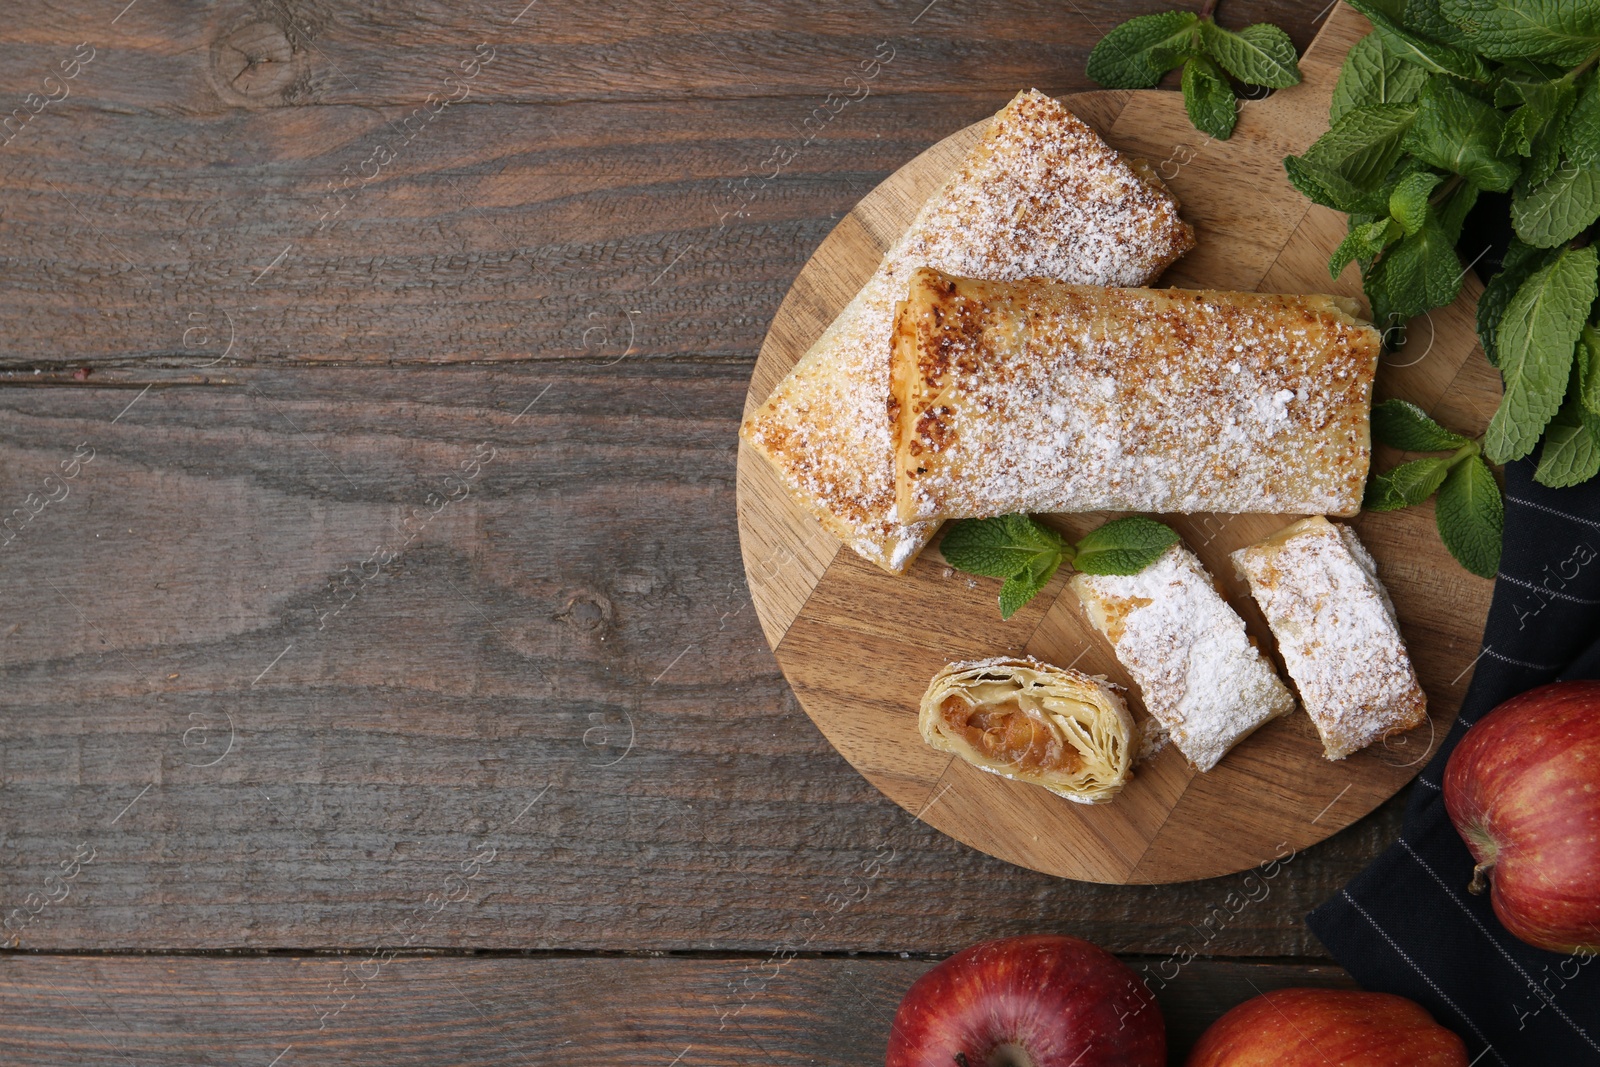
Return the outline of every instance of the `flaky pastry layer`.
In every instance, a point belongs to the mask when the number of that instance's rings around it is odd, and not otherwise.
[[[1031,659],[998,658],[949,664],[935,675],[922,700],[918,718],[921,735],[931,747],[954,754],[985,771],[1044,788],[1075,802],[1095,804],[1111,801],[1129,777],[1136,745],[1134,723],[1121,697],[1103,679]]]

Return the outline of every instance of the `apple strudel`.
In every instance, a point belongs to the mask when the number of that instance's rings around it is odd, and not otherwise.
[[[1177,513],[1203,512],[1354,513],[1359,510],[1370,457],[1369,420],[1373,379],[1381,347],[1379,334],[1346,298],[1204,291],[1101,288],[1034,279],[1012,282],[967,280],[925,268],[917,271],[897,315],[891,375],[896,434],[897,512],[904,523],[1009,514],[1111,510]]]
[[[1227,751],[1262,724],[1295,708],[1294,698],[1247,635],[1243,621],[1224,600],[1200,560],[1183,544],[1176,545],[1135,575],[1074,575],[1069,584],[1081,601],[1091,624],[1109,640],[1117,657],[1138,685],[1146,710],[1168,732],[1174,745],[1200,772],[1212,769]]]
[[[990,773],[1041,787],[1079,803],[1106,803],[1118,793],[1130,774],[1135,746],[1133,721],[1120,695],[1102,679],[1032,659],[995,658],[949,664],[934,676],[921,702],[918,722],[922,738],[935,749],[949,752]]]
[[[892,573],[903,573],[936,530],[937,522],[901,522],[895,512],[894,445],[889,412],[889,361],[895,309],[915,268],[929,264],[955,273],[1002,278],[1042,276],[1111,285],[1145,285],[1194,244],[1193,230],[1178,217],[1177,202],[1150,170],[1127,161],[1060,103],[1036,91],[1022,92],[994,117],[985,134],[942,190],[932,196],[860,291],[761,406],[744,419],[740,436],[774,466],[790,495],[854,551]]]
[[[1351,528],[1314,515],[1232,555],[1233,563],[1264,612],[1289,675],[1322,740],[1326,759],[1339,760],[1382,738],[1420,726],[1426,718],[1426,700],[1401,637],[1390,598],[1377,577],[1376,565]]]

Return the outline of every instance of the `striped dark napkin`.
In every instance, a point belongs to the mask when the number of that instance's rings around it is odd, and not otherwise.
[[[1565,956],[1532,948],[1503,931],[1487,898],[1466,893],[1474,862],[1447,817],[1439,785],[1450,753],[1472,723],[1509,697],[1554,680],[1600,677],[1600,478],[1574,488],[1555,490],[1533,483],[1531,460],[1510,463],[1505,472],[1506,514],[1503,554],[1479,659],[1456,725],[1414,784],[1399,841],[1308,918],[1310,929],[1365,989],[1401,994],[1417,1001],[1466,1040],[1473,1065],[1538,1066],[1600,1064],[1600,962],[1593,957]]]

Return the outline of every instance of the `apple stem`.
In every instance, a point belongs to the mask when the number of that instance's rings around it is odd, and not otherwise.
[[[1475,864],[1473,875],[1468,887],[1468,892],[1474,895],[1481,895],[1488,886],[1488,874],[1494,866],[1493,862]]]

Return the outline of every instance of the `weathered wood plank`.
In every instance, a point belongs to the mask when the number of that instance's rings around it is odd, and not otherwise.
[[[1094,32],[1137,8],[1025,0],[1000,11],[959,2],[831,6],[798,3],[590,6],[541,2],[513,26],[520,3],[432,4],[343,9],[293,0],[233,0],[197,11],[181,0],[143,0],[115,22],[88,0],[73,0],[0,27],[0,69],[14,71],[13,94],[69,93],[30,117],[0,150],[0,315],[15,326],[0,343],[0,366],[149,361],[367,361],[379,363],[683,356],[751,359],[788,284],[834,222],[885,175],[946,134],[993,113],[1015,90],[1033,84],[1056,93],[1089,88],[1082,65]],[[1277,19],[1306,44],[1315,12],[1300,4],[1239,4],[1230,20]],[[94,55],[70,81],[58,80],[83,41]]]
[[[398,957],[134,958],[10,956],[0,963],[0,1058],[41,1067],[160,1062],[294,1066],[319,1062],[392,1065],[587,1062],[639,1067],[882,1062],[895,1009],[905,990],[932,962],[876,959],[614,959]],[[1156,994],[1168,1027],[1170,1060],[1177,1065],[1201,1031],[1224,1011],[1264,990],[1291,985],[1349,987],[1351,980],[1336,968],[1265,963],[1245,964],[1196,960]],[[1130,958],[1137,969],[1162,962]]]
[[[1071,925],[1116,951],[1168,952],[1233,889],[1236,879],[1130,890],[1053,880],[985,857],[910,819],[844,764],[794,703],[756,622],[741,575],[734,509],[734,448],[747,366],[623,361],[612,366],[209,369],[218,385],[160,389],[0,388],[0,502],[7,511],[59,491],[0,554],[0,920],[23,907],[10,932],[25,949],[354,948],[412,935],[414,945],[497,948],[758,950],[787,939],[811,951],[948,951],[981,937]],[[1393,837],[1399,810],[1393,805],[1291,863],[1266,897],[1216,929],[1209,952],[1247,955],[1321,954],[1299,919]],[[428,494],[462,492],[458,476],[480,442],[495,450],[461,498],[432,510]],[[466,888],[443,882],[487,842],[497,855]],[[49,880],[80,843],[97,851],[69,885]],[[47,483],[82,443],[96,450],[71,479]],[[427,895],[468,894],[420,928]]]
[[[1025,82],[1047,90],[1083,88],[1087,52],[1108,28],[1133,15],[1170,9],[1159,0],[1087,0],[1065,5],[1046,0],[1011,0],[1001,7],[962,0],[908,0],[815,4],[799,0],[682,0],[667,4],[587,5],[570,0],[441,0],[337,5],[317,0],[220,0],[200,6],[186,0],[141,0],[125,14],[87,0],[58,0],[0,28],[0,66],[25,80],[32,70],[43,76],[78,42],[90,41],[98,51],[68,99],[96,106],[187,106],[192,110],[339,103],[371,105],[420,104],[429,92],[450,96],[467,70],[457,62],[486,41],[495,55],[469,83],[472,100],[522,103],[585,100],[677,100],[813,94],[829,67],[853,64],[879,40],[915,45],[923,59],[903,75],[914,92],[943,92],[955,87],[1010,93]],[[1230,0],[1221,21],[1235,28],[1266,19],[1284,27],[1303,51],[1322,5],[1279,0]]]

